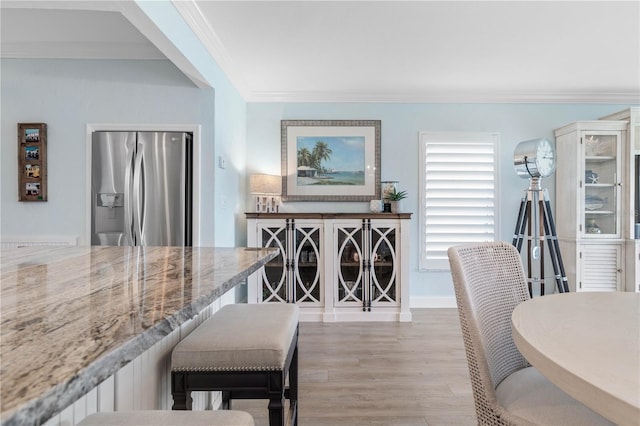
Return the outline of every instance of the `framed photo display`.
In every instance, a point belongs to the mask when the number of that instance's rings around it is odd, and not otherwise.
[[[380,199],[380,140],[381,120],[282,120],[281,125],[281,149],[283,185],[282,192],[284,201],[369,201],[373,199]]]
[[[19,201],[47,201],[47,125],[44,123],[18,123],[17,133],[18,137],[18,187]]]

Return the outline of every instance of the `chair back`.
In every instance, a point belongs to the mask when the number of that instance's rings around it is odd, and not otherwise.
[[[488,242],[476,244],[459,246],[448,248],[448,253],[460,320],[479,424],[504,424],[496,413],[497,406],[495,389],[502,380],[514,372],[529,366],[516,347],[512,337],[511,315],[514,308],[520,303],[530,298],[520,255],[512,245],[504,242]]]

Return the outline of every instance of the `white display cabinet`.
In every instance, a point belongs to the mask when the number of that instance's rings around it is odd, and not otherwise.
[[[625,205],[622,189],[626,187],[628,179],[626,172],[626,145],[627,122],[616,120],[597,120],[572,123],[555,131],[557,159],[556,180],[556,221],[558,238],[571,291],[611,291],[624,290],[625,275],[622,271],[622,260],[624,256],[624,236],[627,220],[623,212]]]
[[[295,213],[279,213],[273,214],[247,213],[248,247],[277,247],[281,254],[249,279],[248,298],[250,303],[278,302],[283,303],[297,303],[301,309],[301,320],[330,322],[337,321],[410,321],[408,260],[409,244],[409,222],[411,214],[405,213],[397,214]]]

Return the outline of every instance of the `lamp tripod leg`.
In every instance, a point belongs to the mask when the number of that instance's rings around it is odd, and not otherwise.
[[[512,244],[521,253],[526,231],[528,236],[527,249],[528,285],[530,295],[533,295],[532,288],[534,281],[540,280],[540,294],[544,295],[544,241],[540,240],[547,240],[549,255],[554,272],[557,291],[561,293],[569,292],[568,282],[560,251],[560,248],[547,190],[530,188],[527,192],[527,196],[521,199]],[[540,277],[534,280],[532,268],[539,265]],[[534,235],[537,231],[541,235]],[[536,253],[532,253],[535,249]]]
[[[552,214],[547,192],[545,190],[544,197],[544,213],[545,220],[544,222],[545,232],[548,236],[548,244],[555,275],[556,285],[559,293],[569,292],[568,283],[562,259],[557,235],[554,220]]]
[[[525,228],[526,227],[527,211],[527,198],[525,197],[521,199],[515,230],[513,237],[512,245],[516,247],[519,253],[521,251]]]

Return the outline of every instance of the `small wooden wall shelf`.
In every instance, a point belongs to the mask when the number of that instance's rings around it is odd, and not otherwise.
[[[19,201],[47,201],[47,127],[46,123],[18,123],[17,129],[18,143],[18,197]]]

